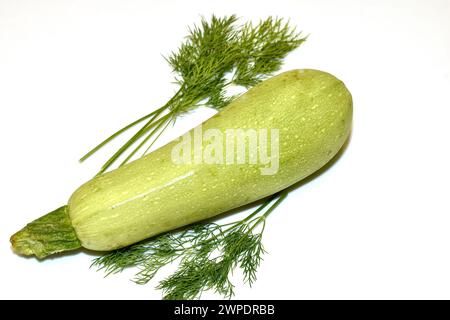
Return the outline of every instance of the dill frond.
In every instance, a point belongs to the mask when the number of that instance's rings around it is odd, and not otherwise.
[[[165,299],[198,299],[205,290],[212,290],[230,299],[234,294],[234,286],[230,279],[233,270],[239,268],[243,273],[245,282],[251,286],[256,279],[256,273],[265,252],[262,241],[266,218],[286,197],[287,191],[271,196],[259,207],[244,219],[225,225],[221,225],[214,223],[201,223],[190,226],[180,231],[170,232],[131,246],[108,253],[95,259],[92,265],[99,270],[104,270],[108,275],[120,272],[129,267],[136,267],[140,270],[136,274],[134,281],[139,284],[145,284],[152,280],[160,269],[175,261],[179,262],[178,268],[173,274],[159,282],[157,289],[162,290]],[[269,208],[264,212],[265,207]]]
[[[118,161],[121,156],[125,158],[119,166],[128,163],[144,146],[148,145],[144,154],[166,128],[175,121],[178,116],[201,106],[206,106],[219,110],[234,100],[237,96],[227,94],[227,89],[233,86],[249,88],[268,77],[281,68],[283,60],[287,54],[299,46],[306,39],[283,19],[270,17],[256,24],[248,23],[240,25],[235,15],[219,18],[213,15],[209,22],[203,17],[200,24],[189,29],[189,34],[177,51],[170,54],[165,58],[172,68],[175,76],[175,81],[179,87],[176,93],[165,105],[145,116],[122,128],[103,141],[81,158],[80,161],[84,161],[90,157],[116,137],[136,126],[141,125],[140,129],[105,162],[98,174],[102,174]]]

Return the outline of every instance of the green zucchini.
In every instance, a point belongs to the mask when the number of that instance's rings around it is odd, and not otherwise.
[[[117,169],[94,178],[83,185],[73,193],[67,205],[31,223],[12,237],[13,248],[19,253],[41,257],[57,252],[73,249],[81,246],[91,250],[108,251],[126,246],[161,233],[209,218],[268,196],[288,187],[315,172],[325,164],[338,152],[350,133],[352,117],[352,97],[342,81],[327,73],[315,70],[292,70],[266,80],[255,86],[220,112],[202,124],[202,130],[215,129],[225,134],[228,129],[278,130],[278,170],[272,174],[261,174],[261,164],[211,164],[194,162],[178,164],[173,161],[173,152],[181,142],[179,138],[144,157]],[[201,145],[202,151],[207,149],[210,141],[204,140]]]

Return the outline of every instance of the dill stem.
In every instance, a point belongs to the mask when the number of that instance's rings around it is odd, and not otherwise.
[[[148,114],[129,124],[113,134],[104,140],[79,159],[79,162],[83,162],[86,160],[99,150],[104,146],[122,133],[133,127],[138,124],[147,119],[153,115],[157,112],[163,109],[163,107],[160,108]]]
[[[229,223],[222,225],[223,226],[234,225],[232,224],[236,225],[224,231],[224,233],[225,233],[239,225],[247,223],[250,220],[256,215],[260,212],[266,207],[274,200],[278,197],[280,196],[280,198],[283,197],[283,199],[282,200],[278,199],[269,209],[268,211],[269,213],[274,210],[273,206],[278,206],[278,204],[286,197],[281,195],[284,192],[288,193],[286,192],[288,191],[284,190],[271,196],[261,205],[258,208],[245,218],[241,220]]]
[[[244,219],[221,225],[224,226],[234,225],[223,232],[225,233],[234,228],[238,225],[244,224],[245,223],[253,217],[260,212],[266,207],[270,204],[270,202],[274,200],[276,198],[277,194],[270,196],[267,200],[254,211]]]
[[[171,106],[181,93],[181,87],[164,105],[152,113],[152,116],[150,120],[131,138],[110,158],[108,160],[102,167],[100,171],[95,175],[98,176],[105,172],[118,158],[146,132],[151,129],[154,125],[162,119],[155,120],[160,114]]]
[[[144,155],[148,154],[147,153],[153,145],[159,138],[162,134],[167,128],[174,119],[169,119],[166,124],[155,138],[150,144],[147,148],[143,154]]]
[[[279,197],[273,205],[265,212],[263,216],[266,218],[287,196],[288,194],[288,192],[286,189],[282,191],[275,195]]]
[[[97,174],[97,176],[98,176],[104,173],[122,154],[132,145],[147,131],[152,127],[159,122],[159,120],[155,121],[153,120],[160,115],[164,109],[160,109],[157,113],[155,113],[147,123],[131,138],[120,148],[114,153],[112,157],[108,159],[101,169]]]
[[[252,230],[262,222],[264,222],[263,230],[262,231],[264,230],[265,222],[266,219],[270,213],[274,211],[283,200],[287,197],[288,193],[288,191],[286,189],[282,191],[276,194],[275,193],[275,197],[279,197],[264,214],[260,217],[257,220],[252,226],[249,230],[249,233],[253,231]]]
[[[146,115],[123,127],[113,134],[101,142],[79,159],[79,162],[83,162],[89,158],[98,151],[118,136],[140,123],[146,119],[151,118],[138,133],[143,129],[147,127],[155,118],[165,110],[177,99],[181,92],[181,88],[177,90],[177,91],[168,102],[159,108]],[[96,176],[100,175],[110,167],[115,161],[130,145],[134,143],[136,139],[131,141],[131,139],[127,142],[133,142],[130,144],[126,143],[127,147],[123,146],[103,165],[100,171]],[[138,134],[135,134],[132,139],[135,138],[139,138]]]
[[[172,115],[170,111],[169,113],[165,115],[156,121],[152,123],[156,125],[157,126],[153,126],[153,128],[151,131],[135,149],[129,154],[119,166],[119,167],[122,166],[127,163],[142,146],[160,129],[162,125],[168,121]],[[144,131],[146,131],[151,128],[146,128],[148,129]]]

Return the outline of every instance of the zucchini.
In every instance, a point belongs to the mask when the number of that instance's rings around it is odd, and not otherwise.
[[[261,174],[261,164],[209,164],[196,161],[181,164],[173,162],[173,153],[181,143],[179,138],[144,157],[117,169],[94,178],[83,185],[72,194],[67,205],[29,224],[11,238],[13,247],[18,253],[43,257],[56,252],[70,250],[80,246],[96,251],[108,251],[126,246],[161,233],[209,218],[268,196],[288,187],[315,172],[325,164],[338,152],[350,133],[352,117],[352,97],[343,83],[335,77],[325,72],[314,70],[292,70],[266,80],[255,86],[220,112],[202,124],[202,130],[214,129],[225,134],[228,129],[278,130],[278,137],[272,137],[271,142],[278,142],[279,154],[277,159],[278,170],[272,174]],[[206,151],[211,141],[204,139],[201,145],[202,151]]]

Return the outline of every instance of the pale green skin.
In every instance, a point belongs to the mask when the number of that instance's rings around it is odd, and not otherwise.
[[[81,186],[71,197],[68,205],[70,220],[83,247],[94,250],[107,251],[126,246],[166,231],[174,229],[202,220],[255,201],[277,192],[301,180],[319,169],[335,155],[350,134],[352,117],[352,97],[342,82],[330,74],[314,70],[293,70],[264,81],[250,90],[215,116],[203,123],[203,131],[212,128],[223,131],[232,128],[279,129],[279,141],[280,155],[278,172],[273,175],[261,175],[260,165],[173,164],[171,157],[172,149],[179,141],[174,141],[144,157],[120,168],[95,178]]]

